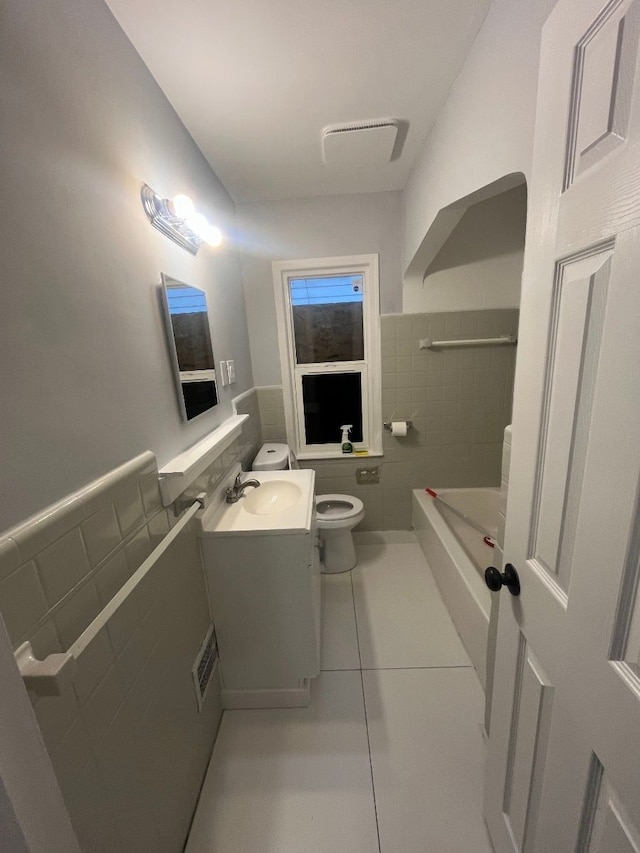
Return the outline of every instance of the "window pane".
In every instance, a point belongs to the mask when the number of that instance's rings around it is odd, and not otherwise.
[[[341,425],[346,424],[353,424],[349,439],[353,442],[363,442],[361,373],[329,373],[327,374],[308,374],[302,376],[302,389],[306,440],[306,444],[335,444],[341,441]]]
[[[363,319],[363,275],[354,275],[298,278],[288,280],[293,320],[297,364],[364,360]]]

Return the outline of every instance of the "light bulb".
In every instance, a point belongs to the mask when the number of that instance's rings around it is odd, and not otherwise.
[[[212,225],[209,225],[206,231],[204,236],[204,240],[209,246],[216,247],[220,246],[223,240],[223,236],[220,230],[216,227]]]
[[[175,215],[179,218],[183,219],[187,219],[195,213],[195,208],[193,203],[189,197],[184,194],[178,194],[172,198],[172,204]]]
[[[199,213],[193,213],[187,218],[186,223],[187,227],[197,235],[201,240],[205,241],[205,236],[210,226],[205,216]]]

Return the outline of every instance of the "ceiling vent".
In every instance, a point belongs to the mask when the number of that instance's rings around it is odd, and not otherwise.
[[[369,121],[353,122],[340,125],[332,125],[325,128],[322,133],[323,156],[324,162],[330,165],[353,166],[378,166],[390,162],[395,145],[398,129],[398,121],[394,119],[381,119]]]

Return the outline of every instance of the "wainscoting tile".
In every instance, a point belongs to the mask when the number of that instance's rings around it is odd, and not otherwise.
[[[113,652],[109,640],[106,628],[103,628],[96,636],[85,650],[78,661],[78,674],[74,682],[74,689],[79,702],[83,704],[89,697],[98,684],[104,677],[114,661]]]
[[[114,499],[114,504],[121,532],[123,538],[133,531],[141,522],[144,516],[144,509],[138,488],[136,484],[131,484],[120,490]]]
[[[30,560],[37,554],[51,544],[79,525],[85,517],[85,507],[80,494],[76,494],[64,499],[49,507],[42,513],[36,517],[30,519],[7,533],[17,544],[23,562]]]
[[[85,507],[85,512],[87,517],[109,503],[113,503],[123,490],[153,474],[157,478],[156,456],[150,451],[146,451],[118,467],[109,471],[102,476],[88,484],[79,494]]]
[[[94,853],[112,853],[113,849],[125,850],[125,840],[115,834],[110,815],[108,800],[103,786],[100,772],[93,760],[90,760],[81,775],[74,779],[64,791],[66,804],[72,819],[73,827],[82,849]]]
[[[34,697],[33,701],[35,714],[47,748],[50,753],[55,749],[76,719],[79,713],[79,706],[73,685],[69,684],[62,687],[60,695]]]
[[[398,339],[396,342],[396,356],[401,357],[408,356],[412,354],[415,348],[415,344],[412,340],[402,339]]]
[[[10,538],[0,539],[0,581],[15,571],[21,563],[21,557],[16,543]]]
[[[49,621],[36,631],[30,635],[30,640],[35,657],[41,660],[50,654],[61,652],[63,650],[54,625],[52,621]]]
[[[59,637],[64,649],[68,649],[88,626],[93,619],[97,616],[102,607],[94,582],[90,580],[76,592],[72,593],[62,606],[54,615],[54,620]]]
[[[148,517],[156,513],[162,506],[157,472],[155,470],[144,476],[139,482],[139,487],[145,514]]]
[[[130,574],[133,574],[150,554],[152,550],[152,546],[147,527],[142,527],[129,543],[124,548],[129,568]]]
[[[170,526],[166,510],[162,509],[149,519],[147,527],[152,548],[155,548],[170,531]]]
[[[395,341],[397,337],[396,315],[383,315],[381,318],[381,341]]]
[[[115,595],[130,576],[131,575],[125,555],[123,550],[120,550],[107,560],[99,569],[94,577],[95,583],[103,606],[107,604]]]
[[[130,595],[124,600],[110,619],[107,628],[112,647],[116,656],[120,653],[132,637],[141,621],[140,610],[135,595]]]
[[[81,774],[91,758],[91,749],[89,737],[82,720],[79,716],[67,731],[62,739],[51,753],[52,762],[60,785],[64,789]]]
[[[112,822],[118,835],[125,838],[129,849],[149,853],[158,853],[159,842],[152,816],[152,805],[148,802],[143,773],[143,769],[139,763],[139,752],[133,733],[133,720],[126,706],[122,706],[101,742],[95,749],[99,767],[107,798],[116,811],[112,816]]]
[[[45,614],[49,608],[34,563],[29,562],[20,567],[0,583],[0,600],[2,604],[2,612],[11,641],[15,644],[24,637]]]
[[[129,641],[122,649],[117,658],[116,667],[120,685],[123,691],[127,693],[134,683],[141,671],[143,667],[148,661],[150,649],[148,648],[147,637],[141,626],[131,637]]]
[[[121,543],[120,532],[113,505],[109,504],[90,516],[81,526],[82,533],[91,567],[95,566]]]
[[[112,666],[107,672],[103,679],[97,686],[82,708],[82,714],[87,732],[92,743],[98,745],[107,731],[124,699],[124,694],[121,688],[114,668]]]

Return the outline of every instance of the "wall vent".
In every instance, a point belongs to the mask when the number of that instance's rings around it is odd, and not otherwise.
[[[398,129],[398,119],[389,118],[374,120],[331,125],[322,130],[323,158],[325,163],[332,165],[373,166],[388,163],[391,159],[396,141]]]
[[[213,624],[208,630],[197,656],[192,671],[197,702],[200,711],[218,658],[217,640]]]

